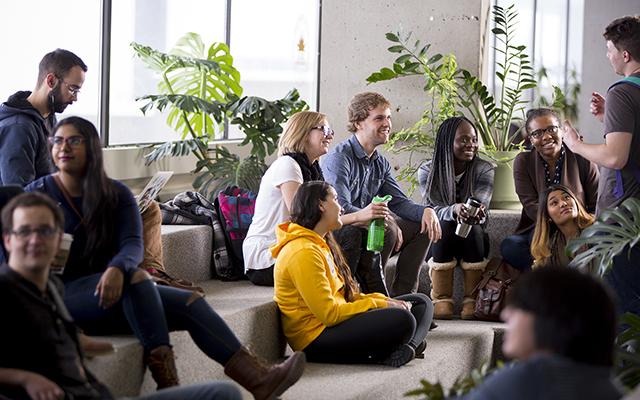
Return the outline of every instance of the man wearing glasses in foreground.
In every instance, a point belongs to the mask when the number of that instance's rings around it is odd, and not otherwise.
[[[79,57],[67,50],[57,49],[44,56],[40,63],[37,84],[34,92],[20,91],[10,96],[8,100],[0,106],[0,185],[14,184],[24,186],[37,178],[49,174],[52,168],[48,147],[47,138],[56,122],[55,113],[60,113],[76,100],[85,79],[86,65]]]

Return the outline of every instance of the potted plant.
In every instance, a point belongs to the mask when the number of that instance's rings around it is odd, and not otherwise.
[[[266,169],[265,158],[275,152],[283,123],[293,114],[307,108],[307,104],[299,98],[297,90],[293,89],[284,98],[274,101],[252,96],[241,97],[243,92],[240,82],[240,74],[233,66],[233,59],[225,43],[213,43],[207,49],[197,33],[186,33],[168,54],[137,43],[130,43],[134,51],[147,67],[159,74],[158,94],[145,95],[136,100],[147,102],[141,107],[143,113],[154,108],[160,111],[167,111],[167,124],[180,134],[180,140],[166,142],[153,148],[145,157],[147,165],[166,156],[181,156],[193,154],[198,160],[192,172],[195,176],[193,186],[212,200],[219,190],[229,185],[237,185],[257,192],[262,174]],[[251,145],[250,155],[242,159],[222,145],[210,146],[216,132],[223,128],[225,121],[238,126],[246,134],[239,146]]]
[[[537,87],[525,45],[517,45],[513,43],[518,14],[513,5],[506,8],[495,5],[492,12],[495,26],[492,30],[498,44],[495,49],[499,56],[496,61],[495,75],[501,87],[495,97],[477,76],[464,69],[457,68],[450,74],[452,55],[444,57],[439,53],[427,58],[428,45],[421,47],[419,42],[410,47],[408,41],[399,34],[387,34],[387,39],[394,43],[388,50],[400,54],[391,68],[384,68],[367,78],[369,83],[415,75],[423,75],[427,83],[424,90],[431,96],[435,95],[436,103],[443,102],[438,96],[447,96],[446,100],[437,115],[447,117],[460,112],[464,109],[475,124],[482,143],[481,152],[497,164],[492,205],[495,208],[517,208],[521,207],[515,192],[511,167],[512,161],[522,148],[516,139],[520,132],[526,103],[522,98],[525,91]],[[423,143],[431,147],[433,142],[419,138],[426,133],[434,137],[440,122],[437,118],[430,118],[428,130],[413,131],[403,137],[403,142],[411,141],[419,146]],[[437,91],[432,89],[442,82],[446,90]],[[433,111],[426,110],[427,115],[433,115]]]
[[[613,283],[614,288],[619,291],[618,285],[637,285],[637,265],[640,255],[640,200],[635,198],[628,198],[615,209],[604,210],[593,225],[583,230],[581,236],[570,241],[567,246],[567,254],[574,257],[569,266],[583,268],[594,274],[607,278],[607,274],[616,273]],[[634,313],[628,312],[620,317],[620,323],[624,330],[616,337],[616,361],[614,367],[616,379],[628,390],[635,388],[640,382],[640,316]],[[626,299],[635,302],[634,293],[627,292],[628,287],[623,287],[624,292],[618,293],[622,301]]]

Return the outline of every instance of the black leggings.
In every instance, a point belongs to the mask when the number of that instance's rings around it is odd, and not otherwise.
[[[432,256],[434,261],[440,263],[450,262],[455,258],[461,257],[466,262],[470,263],[482,261],[486,257],[485,240],[484,231],[480,225],[473,225],[466,239],[456,235],[455,231],[457,223],[454,221],[441,221],[442,236],[441,240],[432,244]]]
[[[355,316],[333,327],[328,327],[310,344],[303,350],[310,362],[338,363],[374,363],[384,359],[401,345],[408,344],[415,348],[425,339],[433,317],[433,306],[431,300],[426,296],[420,293],[400,295],[394,299],[413,302],[411,312],[397,308],[387,308],[371,310]]]

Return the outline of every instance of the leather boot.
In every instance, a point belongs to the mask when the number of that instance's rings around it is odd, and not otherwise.
[[[482,261],[473,263],[469,263],[462,261],[461,266],[463,271],[464,291],[463,307],[461,313],[461,319],[470,320],[474,319],[474,312],[476,300],[476,294],[474,290],[480,281],[483,273],[488,263],[487,259]]]
[[[150,351],[145,357],[144,361],[151,373],[154,380],[157,384],[157,390],[180,385],[177,370],[175,364],[175,360],[173,351],[170,346],[160,346]]]
[[[231,358],[226,364],[224,371],[228,376],[250,392],[251,392],[256,400],[271,400],[282,394],[300,378],[304,370],[306,359],[305,354],[301,352],[296,352],[283,362],[279,364],[269,365],[264,362],[246,348],[242,346]]]
[[[430,268],[429,273],[432,285],[431,296],[434,306],[434,318],[447,320],[452,318],[453,312],[453,275],[454,269],[457,263],[455,259],[449,262],[439,263],[430,258],[427,263]]]

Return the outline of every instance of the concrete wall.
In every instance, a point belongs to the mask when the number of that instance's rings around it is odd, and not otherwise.
[[[606,26],[613,20],[622,16],[640,14],[640,3],[636,0],[618,0],[605,2],[600,0],[584,0],[584,23],[582,81],[582,95],[579,103],[581,132],[585,137],[585,141],[596,143],[603,143],[603,127],[589,112],[590,95],[594,90],[604,95],[608,87],[621,77],[615,75],[606,57],[606,43],[602,35]]]
[[[385,50],[392,44],[384,38],[386,32],[396,32],[401,26],[405,32],[414,31],[414,37],[432,45],[430,52],[437,53],[454,53],[460,66],[477,73],[481,70],[480,56],[481,40],[488,11],[487,1],[469,0],[445,1],[441,0],[405,0],[401,1],[379,0],[322,0],[320,83],[319,110],[327,115],[336,133],[334,145],[348,137],[346,106],[354,94],[364,91],[378,91],[392,102],[394,131],[411,126],[421,115],[427,100],[422,88],[424,82],[419,77],[403,79],[367,85],[365,78],[382,67],[389,67],[397,56]],[[399,167],[407,163],[407,154],[393,155],[383,151],[388,156],[394,167]]]

